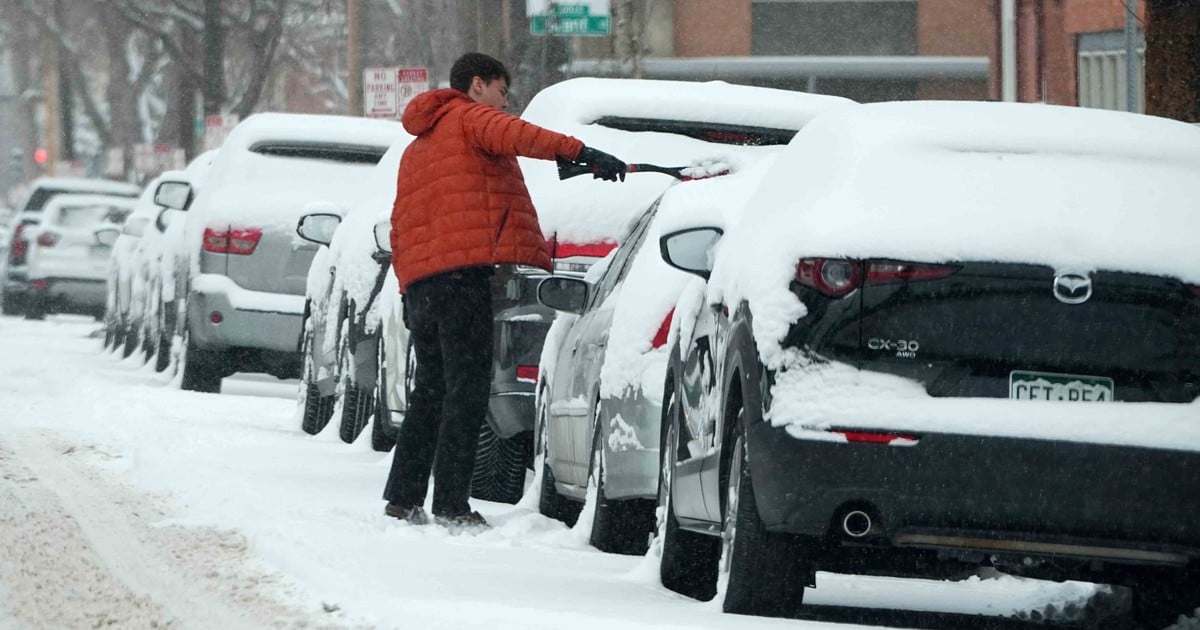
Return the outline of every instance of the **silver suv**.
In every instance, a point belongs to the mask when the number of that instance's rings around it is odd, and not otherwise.
[[[186,299],[182,388],[217,393],[222,378],[238,371],[266,372],[281,378],[298,377],[301,368],[298,349],[304,312],[306,277],[317,246],[296,236],[295,227],[299,217],[315,208],[344,208],[363,193],[366,177],[393,141],[404,133],[399,123],[344,117],[258,113],[235,128],[213,162],[205,187],[187,211],[187,255],[180,258],[187,267],[185,287],[176,287]]]

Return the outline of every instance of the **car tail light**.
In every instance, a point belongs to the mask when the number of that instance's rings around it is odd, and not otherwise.
[[[846,429],[831,429],[830,432],[844,436],[849,443],[856,443],[877,444],[895,446],[914,446],[920,439],[916,435],[888,432],[863,431]]]
[[[27,242],[21,237],[25,227],[25,223],[16,227],[13,234],[13,238],[9,254],[10,262],[15,265],[19,265],[24,263],[27,250]]]
[[[651,349],[657,349],[665,345],[668,339],[670,326],[674,313],[674,308],[672,308],[663,321],[656,333],[651,342]]]
[[[799,261],[796,267],[795,277],[798,282],[831,297],[843,297],[849,294],[859,287],[862,281],[862,270],[859,264],[850,260],[817,258],[806,258]]]
[[[261,229],[254,228],[239,229],[231,230],[229,234],[228,245],[228,253],[236,255],[248,255],[253,254],[261,238],[262,234]]]
[[[872,261],[867,263],[865,283],[869,285],[899,282],[935,280],[951,276],[961,268],[954,265],[943,265],[921,264],[891,261]]]
[[[42,247],[51,247],[55,246],[62,236],[56,232],[48,231],[44,231],[37,236],[37,244]]]
[[[49,285],[49,281],[45,279],[38,279],[30,282],[31,288],[38,291],[44,291],[48,289]]]
[[[523,382],[536,383],[539,375],[539,368],[535,365],[518,365],[516,371],[517,380]]]
[[[229,230],[218,230],[210,227],[205,229],[203,237],[203,250],[213,253],[227,253],[229,248]]]

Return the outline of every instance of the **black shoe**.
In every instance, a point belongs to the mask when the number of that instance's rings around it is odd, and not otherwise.
[[[391,517],[406,521],[413,525],[423,525],[429,522],[428,517],[421,506],[415,506],[407,507],[397,504],[389,502],[385,507],[385,514]]]
[[[481,531],[491,527],[484,518],[476,511],[470,511],[460,514],[451,516],[441,515],[435,515],[435,523],[446,527],[453,534],[472,531]]]

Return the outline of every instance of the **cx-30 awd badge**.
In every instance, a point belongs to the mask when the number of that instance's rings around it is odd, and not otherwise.
[[[1055,277],[1053,285],[1053,293],[1056,299],[1066,304],[1080,304],[1087,301],[1092,296],[1092,281],[1087,275],[1076,273],[1061,273]]]

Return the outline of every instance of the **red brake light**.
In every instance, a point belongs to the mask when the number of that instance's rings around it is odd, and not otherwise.
[[[947,277],[957,272],[959,267],[952,265],[942,265],[920,264],[890,261],[872,261],[867,264],[865,283],[870,285],[897,282],[934,280]]]
[[[665,345],[668,339],[670,326],[674,313],[675,308],[672,308],[663,321],[656,333],[651,342],[651,349],[657,349]]]
[[[44,247],[54,247],[60,239],[61,235],[55,232],[49,231],[44,231],[37,237],[37,245]]]
[[[516,374],[518,381],[536,383],[539,375],[539,368],[535,365],[517,365]]]
[[[614,242],[606,241],[579,244],[559,241],[555,238],[550,241],[550,251],[552,258],[562,258],[574,256],[585,256],[598,258],[602,258],[612,251],[618,245]]]
[[[262,234],[261,229],[255,228],[232,229],[229,234],[228,245],[228,253],[236,255],[249,255],[254,252],[261,238]]]
[[[815,289],[825,295],[832,297],[843,297],[849,294],[859,287],[862,281],[862,270],[859,264],[852,261],[837,259],[813,258],[799,260],[796,269],[795,278],[800,283]]]
[[[908,434],[837,429],[831,429],[830,432],[843,435],[849,443],[859,443],[878,444],[896,446],[913,446],[920,440],[918,436]]]
[[[220,230],[209,227],[205,229],[203,237],[203,250],[213,253],[227,253],[229,248],[229,230]]]

